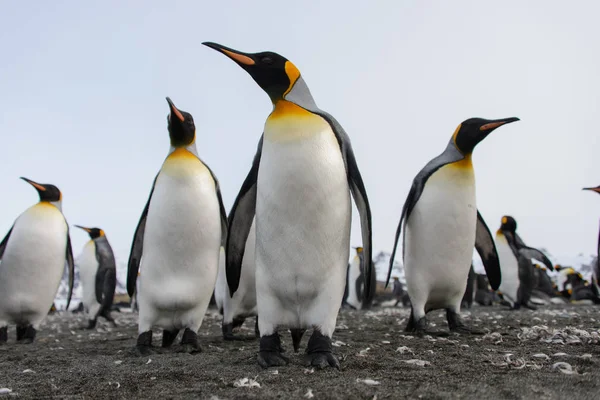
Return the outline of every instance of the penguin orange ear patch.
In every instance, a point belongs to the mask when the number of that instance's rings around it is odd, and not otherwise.
[[[502,221],[501,219],[502,224],[506,224],[508,221],[506,217],[502,217]]]

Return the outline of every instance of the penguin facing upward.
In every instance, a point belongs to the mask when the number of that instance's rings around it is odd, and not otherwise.
[[[129,260],[127,287],[130,297],[137,288],[137,298],[139,305],[139,333],[136,348],[139,355],[151,354],[152,328],[156,326],[163,328],[162,347],[170,347],[180,330],[185,329],[180,343],[183,351],[191,353],[201,351],[197,336],[214,289],[217,276],[220,246],[224,243],[227,233],[227,218],[223,205],[218,180],[206,164],[199,157],[195,145],[196,132],[192,115],[177,108],[167,96],[170,112],[168,118],[168,129],[171,145],[167,156],[155,180],[135,233]],[[137,282],[138,270],[143,271]]]
[[[114,326],[117,326],[110,313],[114,298],[115,290],[117,282],[116,273],[116,263],[112,248],[103,230],[95,227],[91,228],[75,225],[89,234],[90,239],[85,245],[80,255],[76,260],[75,264],[79,267],[81,281],[83,292],[83,304],[89,320],[87,329],[93,329],[96,325],[98,316],[102,316]]]
[[[503,278],[500,286],[498,292],[502,294],[503,300],[509,304],[512,309],[518,309],[522,306],[533,309],[537,309],[529,303],[534,285],[534,268],[531,259],[535,259],[543,263],[548,269],[553,270],[552,262],[541,252],[537,249],[526,246],[524,242],[516,232],[517,226],[516,220],[510,216],[502,216],[500,229],[496,232],[496,244],[500,258],[500,264]]]
[[[267,119],[252,167],[236,199],[229,218],[229,230],[226,251],[227,281],[232,294],[237,290],[246,241],[254,216],[256,223],[256,285],[260,335],[259,365],[265,367],[285,365],[289,361],[283,354],[278,330],[286,326],[291,329],[294,347],[298,346],[305,328],[314,328],[305,354],[305,364],[323,368],[329,366],[339,368],[339,361],[333,356],[331,340],[344,291],[350,245],[351,207],[350,193],[354,197],[361,219],[367,293],[375,289],[370,287],[372,268],[371,251],[371,214],[366,192],[348,136],[338,122],[330,115],[317,107],[300,72],[289,60],[274,52],[245,53],[214,43],[203,43],[224,54],[244,69],[269,96],[274,108]]]
[[[407,286],[412,305],[412,310],[406,330],[422,335],[427,329],[426,312],[437,309],[446,309],[449,330],[460,333],[471,333],[470,329],[465,326],[459,314],[461,303],[467,282],[474,245],[481,257],[492,288],[500,286],[501,276],[497,253],[492,236],[476,207],[475,178],[471,158],[474,147],[500,126],[517,121],[518,118],[491,120],[472,118],[463,122],[457,127],[444,152],[429,162],[416,176],[404,205],[396,234],[387,281],[390,276],[402,228],[405,229],[403,253]]]
[[[233,330],[242,326],[247,317],[257,316],[256,275],[255,255],[256,239],[256,233],[255,224],[253,221],[248,237],[246,241],[245,250],[242,262],[240,279],[238,288],[234,294],[230,295],[225,278],[224,286],[221,290],[225,291],[223,302],[223,310],[222,333],[225,340],[241,340],[246,338],[234,335]],[[255,326],[255,333],[257,337],[260,337],[258,329],[258,317]]]
[[[348,266],[346,288],[346,294],[345,303],[354,309],[359,310],[362,308],[364,293],[364,277],[362,265],[364,259],[362,254],[363,252],[363,247],[354,247],[356,254],[352,261]]]
[[[8,340],[7,329],[8,324],[17,324],[17,340],[22,343],[33,343],[40,324],[48,313],[52,305],[61,281],[66,261],[69,272],[69,289],[66,310],[69,307],[73,290],[74,274],[74,265],[68,225],[62,212],[62,194],[56,186],[49,184],[40,184],[24,177],[21,177],[38,191],[40,201],[26,210],[17,218],[9,231],[0,244],[0,292],[2,296],[0,303],[0,346]]]
[[[592,269],[593,270],[592,277],[592,288],[596,296],[600,296],[600,229],[599,234],[597,248],[597,253],[596,262]],[[600,194],[600,186],[596,187],[592,187],[584,188],[582,189],[585,190],[593,191]]]

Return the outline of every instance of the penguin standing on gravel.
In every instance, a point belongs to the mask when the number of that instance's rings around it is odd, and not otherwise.
[[[246,71],[269,96],[274,109],[267,119],[252,167],[236,199],[230,215],[226,257],[227,280],[232,294],[237,291],[246,241],[254,216],[256,223],[256,285],[260,335],[259,365],[265,367],[287,365],[288,359],[283,353],[278,330],[283,327],[291,328],[294,347],[298,348],[304,329],[314,328],[308,344],[304,363],[321,368],[329,366],[339,368],[339,361],[333,356],[331,341],[343,295],[350,247],[351,205],[350,192],[354,198],[360,215],[365,261],[365,281],[370,283],[372,270],[371,249],[371,215],[367,195],[348,136],[332,116],[318,108],[298,69],[287,59],[273,52],[245,53],[214,43],[203,43],[230,58]],[[366,287],[367,297],[374,288]]]
[[[62,194],[56,186],[49,184],[40,184],[26,178],[22,178],[38,191],[40,201],[26,210],[18,217],[9,231],[0,244],[0,345],[7,342],[7,327],[9,323],[17,325],[17,340],[22,343],[33,343],[40,324],[51,308],[62,278],[66,262],[69,272],[69,289],[66,310],[69,307],[73,290],[74,274],[74,264],[68,225],[62,212]]]
[[[499,262],[493,239],[476,206],[475,178],[471,157],[474,147],[500,126],[517,121],[518,118],[491,120],[472,118],[461,123],[456,129],[444,151],[425,166],[416,176],[402,210],[390,263],[387,281],[389,280],[402,228],[405,229],[403,252],[407,287],[412,305],[412,310],[406,330],[422,335],[427,329],[426,312],[437,309],[446,309],[448,323],[451,331],[470,334],[472,330],[465,326],[459,314],[475,246],[482,260],[492,288],[497,288],[501,281]]]
[[[139,333],[136,348],[138,354],[145,355],[151,353],[152,327],[157,326],[163,328],[162,347],[169,347],[177,337],[179,330],[184,329],[181,341],[183,351],[191,353],[201,351],[197,336],[214,289],[218,270],[220,246],[224,243],[227,232],[227,217],[223,205],[218,181],[210,169],[198,156],[195,143],[196,131],[192,115],[176,108],[172,101],[167,98],[169,105],[168,128],[171,144],[169,152],[155,180],[135,233],[129,260],[127,288],[130,296],[135,292],[138,269],[142,271],[137,285],[139,308]]]
[[[75,225],[89,234],[90,239],[85,245],[82,252],[76,261],[76,266],[78,266],[80,271],[80,276],[83,292],[83,303],[85,311],[88,315],[89,323],[87,329],[93,329],[96,325],[98,316],[102,316],[114,326],[117,326],[111,315],[111,309],[113,302],[117,282],[116,273],[116,263],[112,248],[103,230],[95,227],[91,228]]]
[[[592,289],[596,296],[600,296],[600,230],[598,240],[596,261],[592,269]],[[595,187],[583,188],[585,190],[593,191],[600,194],[600,186]]]
[[[530,303],[531,295],[535,284],[533,264],[531,260],[533,258],[544,263],[549,270],[553,270],[552,262],[541,252],[537,249],[526,246],[524,242],[516,232],[517,226],[516,220],[510,216],[502,216],[500,229],[496,232],[496,241],[502,272],[503,279],[498,291],[502,296],[503,300],[513,309],[518,309],[522,306],[533,309],[537,308]]]

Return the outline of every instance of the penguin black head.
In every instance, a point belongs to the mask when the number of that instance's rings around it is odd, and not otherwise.
[[[87,232],[92,240],[105,235],[104,231],[102,229],[94,227],[95,228],[89,228],[77,225],[74,226]]]
[[[593,191],[600,194],[600,186],[596,186],[598,187],[590,187],[584,188],[581,190],[586,190]]]
[[[500,229],[503,231],[513,232],[512,233],[516,232],[517,226],[516,220],[513,217],[509,216],[503,216],[501,220],[501,225]]]
[[[59,189],[55,186],[51,184],[40,184],[22,176],[21,179],[32,185],[37,191],[40,197],[40,202],[60,202],[62,199],[62,195]]]
[[[180,147],[187,146],[193,143],[195,139],[195,126],[192,115],[190,113],[177,109],[172,101],[169,97],[165,97],[170,107],[170,112],[167,119],[168,121],[168,128],[171,144],[174,147]]]
[[[274,103],[283,98],[292,88],[296,81],[300,77],[300,73],[296,66],[284,57],[274,52],[245,53],[211,42],[204,42],[203,44],[220,52],[227,56],[234,61],[247,72],[248,72],[255,81],[269,96]]]
[[[519,121],[520,118],[512,117],[503,119],[490,120],[479,118],[474,118],[468,119],[461,123],[456,129],[453,136],[454,144],[460,152],[466,155],[472,153],[475,146],[488,136],[494,130],[503,125],[517,121]]]

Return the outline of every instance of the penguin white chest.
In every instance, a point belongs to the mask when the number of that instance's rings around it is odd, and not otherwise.
[[[502,232],[497,232],[495,240],[500,263],[502,278],[501,284],[499,290],[507,301],[516,303],[518,290],[520,284],[519,275],[518,261],[513,252],[506,238]]]
[[[26,323],[37,324],[44,318],[51,306],[65,268],[67,235],[67,225],[61,212],[55,206],[48,203],[42,202],[26,210],[16,221],[6,247],[0,269],[0,291],[3,299],[0,303],[0,320]]]
[[[144,249],[140,267],[141,275],[139,285],[140,310],[148,303],[152,303],[152,307],[171,311],[194,308],[200,303],[210,300],[217,275],[221,236],[220,213],[214,180],[205,165],[196,157],[184,149],[176,149],[166,160],[156,181],[147,216],[144,238]]]
[[[475,190],[475,180],[470,158],[443,166],[428,179],[422,193],[406,223],[404,257],[406,269],[407,288],[412,301],[423,305],[427,309],[443,308],[459,304],[464,292],[471,263],[474,245],[477,213]]]
[[[326,309],[331,301],[339,308],[343,295],[349,249],[351,214],[350,195],[345,166],[338,142],[329,124],[321,117],[303,110],[280,114],[277,108],[266,122],[257,187],[256,214],[256,274],[259,317],[265,308],[260,306],[275,302],[273,313],[279,308],[298,310],[287,316],[285,323],[298,326],[298,321],[306,320],[298,314],[310,314],[314,303]]]
[[[96,248],[93,240],[89,240],[84,247],[76,262],[77,267],[79,268],[80,278],[83,294],[83,302],[85,311],[94,316],[98,310],[100,305],[97,301],[95,290],[95,281],[99,265],[96,256]]]

